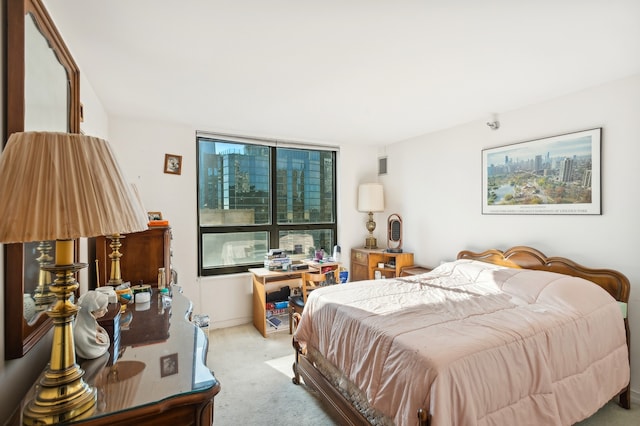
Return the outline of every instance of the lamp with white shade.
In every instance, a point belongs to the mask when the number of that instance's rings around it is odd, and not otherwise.
[[[366,223],[366,228],[369,232],[369,234],[365,241],[365,249],[373,249],[377,248],[377,239],[372,235],[376,227],[376,223],[373,219],[373,213],[384,211],[384,194],[382,184],[376,183],[367,183],[363,184],[360,184],[358,190],[358,210],[361,212],[368,212],[368,220]]]
[[[50,424],[85,418],[95,411],[96,391],[82,380],[84,372],[76,362],[72,323],[79,308],[71,300],[73,293],[79,286],[74,275],[88,264],[74,262],[74,240],[78,238],[136,232],[147,229],[148,215],[142,210],[122,172],[108,143],[101,139],[85,135],[51,132],[26,132],[11,134],[0,159],[0,243],[11,243],[56,240],[55,262],[42,267],[56,275],[50,287],[57,299],[47,312],[54,325],[50,362],[40,379],[35,397],[23,409],[23,424]]]

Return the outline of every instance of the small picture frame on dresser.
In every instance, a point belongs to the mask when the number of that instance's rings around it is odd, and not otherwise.
[[[160,357],[160,367],[161,377],[165,377],[171,375],[178,374],[178,355],[179,354],[175,353]]]
[[[150,221],[154,221],[163,220],[163,217],[161,212],[157,211],[151,211],[149,212],[148,213],[148,220]]]

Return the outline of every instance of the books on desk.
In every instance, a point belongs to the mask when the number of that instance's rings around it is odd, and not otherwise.
[[[267,318],[267,321],[269,324],[277,329],[280,325],[282,322],[281,320],[274,316]]]
[[[285,271],[290,270],[291,260],[284,250],[277,249],[271,249],[268,254],[265,254],[264,261],[264,267],[271,271]]]

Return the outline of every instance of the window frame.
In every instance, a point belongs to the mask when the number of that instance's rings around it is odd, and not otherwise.
[[[331,247],[323,247],[328,253],[337,242],[337,230],[338,226],[337,207],[338,200],[337,191],[337,168],[338,148],[311,144],[290,143],[226,135],[196,132],[196,154],[197,162],[196,171],[198,247],[198,277],[216,276],[248,272],[249,269],[263,267],[264,263],[258,263],[209,268],[205,268],[203,264],[203,237],[208,234],[222,233],[267,232],[269,236],[269,249],[279,247],[280,232],[290,231],[330,230],[332,234]],[[270,154],[269,162],[270,166],[269,175],[270,200],[269,205],[270,215],[270,223],[266,224],[237,225],[225,226],[200,226],[200,219],[200,143],[201,139],[224,142],[241,143],[249,145],[258,145],[268,147]],[[333,222],[307,223],[296,224],[292,223],[285,223],[279,224],[277,220],[278,199],[277,192],[277,149],[297,149],[311,151],[330,151],[333,166],[332,185],[333,201],[332,212]]]

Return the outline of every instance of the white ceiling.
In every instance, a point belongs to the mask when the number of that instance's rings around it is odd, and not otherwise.
[[[80,67],[109,114],[154,119],[191,125],[196,129],[292,140],[332,143],[387,144],[526,106],[616,79],[640,73],[640,0],[627,0],[267,0],[43,0]]]

